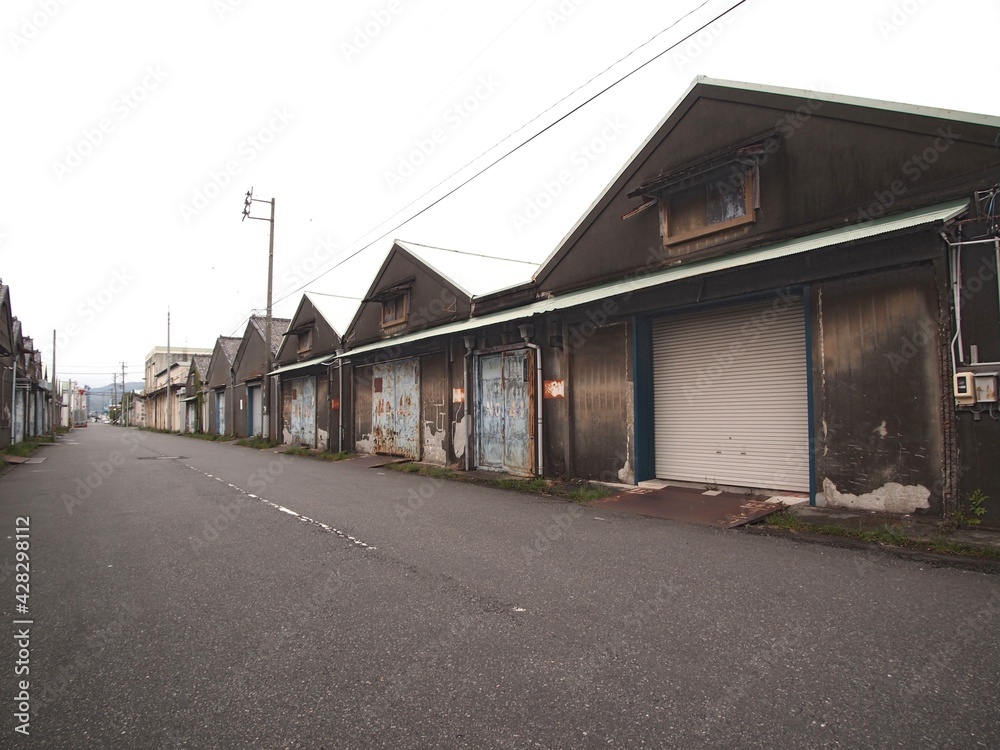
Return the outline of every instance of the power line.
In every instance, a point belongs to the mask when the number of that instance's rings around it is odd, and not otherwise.
[[[280,302],[300,291],[353,258],[387,236],[400,227],[431,209],[479,176],[612,88],[644,68],[746,2],[748,0],[738,0],[736,3],[627,73],[587,98],[531,136],[443,194],[405,220],[395,225],[314,278],[276,300]],[[666,32],[670,30],[708,4],[711,0],[706,0],[683,15],[671,24],[572,91],[458,169],[349,244],[352,245],[391,221],[405,211],[534,122]]]

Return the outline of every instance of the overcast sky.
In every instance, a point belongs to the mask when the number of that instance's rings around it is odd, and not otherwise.
[[[507,3],[449,0],[387,0],[346,3],[204,0],[167,3],[6,0],[2,10],[0,146],[0,276],[11,288],[13,311],[51,364],[53,329],[59,332],[58,372],[93,386],[105,385],[124,360],[131,380],[141,380],[144,354],[167,341],[167,306],[172,316],[171,345],[212,347],[218,335],[240,335],[252,310],[263,311],[266,299],[267,221],[240,221],[245,192],[276,201],[274,314],[289,317],[305,289],[357,299],[366,289],[394,239],[537,262],[546,257],[698,75],[1000,115],[994,41],[1000,10],[995,0],[845,0],[834,4],[785,0],[695,1],[529,0]],[[357,302],[345,298],[337,325],[345,326]],[[254,203],[253,216],[268,216],[269,204]],[[552,180],[567,170],[571,178],[557,190]],[[583,104],[623,76],[626,80]]]

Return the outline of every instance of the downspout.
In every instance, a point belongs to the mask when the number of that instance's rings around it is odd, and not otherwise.
[[[464,422],[465,440],[464,465],[465,471],[471,471],[471,461],[472,439],[470,403],[472,398],[470,383],[470,363],[475,345],[475,336],[464,336],[463,342],[467,350],[463,358],[463,380],[464,396],[465,418]]]
[[[16,444],[17,424],[16,426],[17,404],[17,392],[16,388],[17,370],[17,357],[15,356],[13,360],[12,398],[11,404],[12,408],[11,431],[11,445]]]
[[[537,476],[544,477],[544,427],[543,410],[544,406],[543,389],[542,356],[541,347],[537,344],[531,343],[529,339],[534,327],[529,324],[523,324],[518,328],[526,347],[535,351],[536,357],[536,440],[537,466]]]
[[[343,422],[343,411],[344,407],[343,394],[343,372],[344,360],[340,358],[345,354],[345,350],[341,348],[337,350],[338,360],[337,359],[338,375],[338,452],[343,452],[344,433]]]

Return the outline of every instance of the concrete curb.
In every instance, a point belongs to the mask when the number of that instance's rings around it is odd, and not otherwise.
[[[806,531],[797,531],[759,525],[743,526],[741,531],[754,535],[780,538],[799,543],[816,544],[831,547],[881,553],[894,557],[924,564],[929,566],[953,568],[994,575],[1000,575],[1000,560],[974,558],[957,554],[939,553],[923,550],[899,547],[856,539]]]

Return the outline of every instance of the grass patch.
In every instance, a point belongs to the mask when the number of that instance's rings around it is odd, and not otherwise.
[[[276,441],[268,439],[266,440],[259,436],[255,436],[252,438],[245,438],[236,441],[236,444],[240,446],[254,448],[259,450],[277,447],[280,444]]]
[[[7,455],[26,458],[31,457],[38,449],[38,443],[31,441],[24,441],[10,446],[2,451]]]
[[[183,436],[195,439],[210,441],[230,440],[229,436],[210,433],[183,433]]]
[[[566,496],[575,501],[581,503],[595,501],[618,494],[619,490],[599,485],[587,484],[569,490]]]
[[[770,515],[763,520],[766,525],[793,531],[807,532],[839,537],[904,548],[987,559],[1000,560],[1000,550],[992,548],[972,546],[941,538],[917,538],[911,537],[892,527],[886,526],[876,529],[865,529],[826,524],[816,524],[803,521],[787,510]]]
[[[547,492],[550,488],[549,483],[544,479],[540,478],[524,479],[504,477],[482,479],[482,483],[488,486],[500,489],[531,492]]]
[[[350,453],[343,451],[337,452],[323,451],[315,457],[325,461],[339,461],[347,459],[351,457]]]
[[[417,474],[434,478],[457,478],[453,470],[442,467],[413,463],[389,463],[384,468],[400,472]]]
[[[294,445],[287,448],[283,453],[290,455],[303,456],[307,456],[311,455],[310,450],[302,446],[298,445]]]

